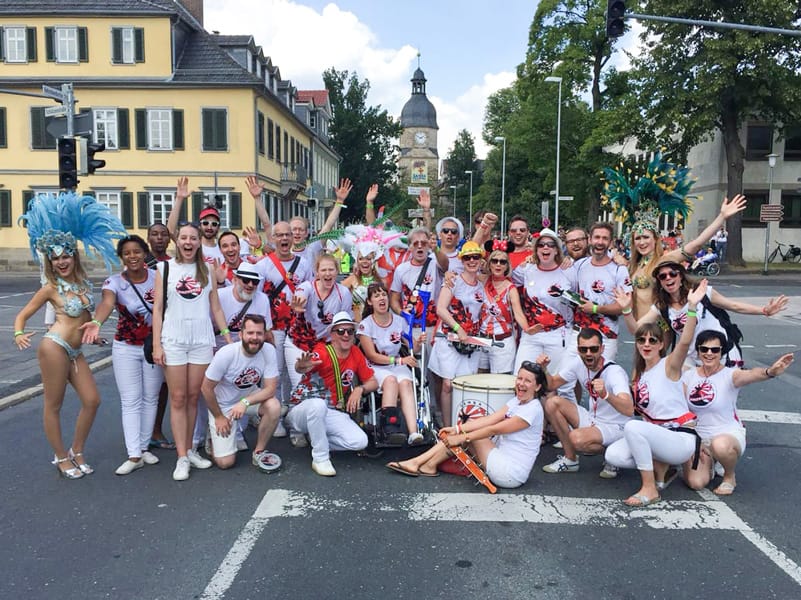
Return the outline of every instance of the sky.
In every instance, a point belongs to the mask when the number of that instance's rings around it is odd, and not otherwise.
[[[440,158],[445,158],[459,130],[466,129],[474,136],[478,158],[485,158],[487,151],[481,133],[487,96],[514,82],[516,68],[525,58],[529,29],[537,4],[536,0],[505,0],[496,4],[481,0],[341,0],[337,2],[276,0],[205,0],[204,25],[207,30],[227,34],[250,34],[280,70],[282,79],[290,79],[297,89],[323,89],[322,74],[329,67],[356,72],[361,80],[368,79],[371,86],[368,102],[385,108],[396,118],[412,92],[410,80],[418,61],[417,52],[427,80],[427,94],[437,110]]]

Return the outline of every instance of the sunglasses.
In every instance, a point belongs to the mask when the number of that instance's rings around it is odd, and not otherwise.
[[[334,334],[335,333],[340,336],[352,336],[356,333],[354,328],[337,328],[332,330]]]
[[[516,228],[514,229],[509,229],[509,232],[512,233],[526,233],[528,232],[527,228]]]
[[[490,263],[496,265],[507,265],[509,261],[505,259],[493,258],[491,260],[490,258]]]
[[[259,280],[251,279],[240,277],[239,278],[243,285],[251,285],[255,286],[259,284]]]
[[[179,221],[178,223],[178,227],[190,226],[195,228],[199,228],[199,223],[196,221]]]
[[[671,279],[677,277],[679,274],[679,272],[675,270],[671,270],[667,271],[660,272],[657,276],[658,281],[664,281],[670,278]]]
[[[318,300],[317,302],[318,314],[318,318],[322,321],[325,317],[324,310],[324,304],[322,300]]]
[[[219,221],[214,221],[204,220],[200,222],[202,226],[220,227],[218,226],[220,225]]]
[[[538,249],[539,248],[556,248],[556,244],[553,242],[544,242],[537,244]]]
[[[521,368],[533,373],[538,374],[544,373],[541,365],[537,363],[530,361],[525,361],[521,364]]]
[[[456,228],[442,228],[441,231],[442,233],[455,235],[459,233],[459,230]]]
[[[577,349],[580,354],[585,354],[589,353],[593,354],[598,353],[600,349],[600,345],[595,345],[591,346],[578,346]]]
[[[698,352],[704,354],[702,353],[707,353],[718,354],[722,352],[722,347],[720,346],[711,347],[702,345],[698,346]]]
[[[428,241],[417,240],[419,241],[415,241],[410,244],[414,247],[424,247],[429,245]]]
[[[463,262],[464,261],[476,261],[481,260],[482,257],[479,255],[467,255],[462,257]]]
[[[661,341],[660,340],[654,337],[642,336],[636,338],[636,343],[641,344],[647,344],[653,345],[657,344]]]

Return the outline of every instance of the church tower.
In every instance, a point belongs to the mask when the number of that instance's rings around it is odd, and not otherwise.
[[[399,164],[402,184],[412,187],[429,187],[438,183],[437,121],[435,108],[426,95],[426,78],[419,64],[419,53],[418,56],[418,67],[415,71],[411,80],[413,93],[402,109],[400,120],[402,131],[400,139],[400,155]]]

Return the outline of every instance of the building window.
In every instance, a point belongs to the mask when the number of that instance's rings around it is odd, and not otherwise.
[[[98,203],[102,204],[108,208],[112,215],[114,215],[121,219],[122,218],[121,201],[121,193],[118,191],[95,191],[95,197]]]
[[[8,63],[24,63],[28,62],[29,58],[28,50],[29,46],[28,36],[29,32],[33,32],[35,43],[35,29],[27,29],[24,27],[5,27],[0,32],[2,35],[2,52],[3,60]]]
[[[6,107],[0,107],[0,148],[7,148],[7,136],[6,113]]]
[[[794,192],[783,192],[781,198],[783,209],[783,219],[780,224],[780,228],[801,228],[801,192],[792,191]]]
[[[0,227],[11,227],[12,223],[11,190],[4,190],[0,189]]]
[[[309,116],[309,126],[312,130],[316,129],[316,116],[314,113],[310,113]]]
[[[264,114],[259,111],[257,114],[257,150],[259,154],[264,155],[265,153],[265,134],[264,130],[265,126],[265,119]]]
[[[144,62],[144,29],[131,27],[111,28],[112,48],[112,63],[117,64],[133,64],[139,62]]]
[[[275,140],[276,144],[275,151],[275,159],[279,164],[281,161],[281,128],[278,126],[276,126],[276,136]]]
[[[267,119],[267,157],[270,159],[274,158],[274,124],[272,119]]]
[[[758,124],[749,124],[747,128],[746,151],[746,160],[767,160],[767,155],[772,153],[773,145],[773,129],[771,125]]]
[[[150,192],[150,223],[166,223],[169,215],[173,207],[174,201],[174,192]]]
[[[765,228],[766,224],[760,221],[760,207],[768,202],[768,194],[767,190],[744,191],[744,193],[748,199],[746,209],[743,211],[741,225],[744,228]]]
[[[35,150],[44,149],[56,149],[56,139],[46,129],[46,124],[44,112],[45,107],[31,107],[30,111],[31,121],[31,148]]]
[[[219,191],[215,194],[213,191],[203,193],[203,206],[209,205],[217,207],[220,215],[220,226],[219,230],[222,231],[229,229],[230,218],[229,211],[229,205],[230,205],[228,192]]]
[[[49,62],[70,63],[84,62],[88,61],[88,35],[86,27],[64,26],[60,27],[45,27],[45,35],[46,57]]]
[[[202,149],[205,151],[225,151],[228,149],[227,136],[227,109],[218,109],[204,108],[202,111]]]
[[[797,125],[793,126],[788,126],[785,131],[785,137],[784,160],[801,160],[801,125]]]
[[[149,109],[147,112],[148,150],[172,150],[172,111],[168,109]]]
[[[117,114],[117,109],[93,109],[94,129],[94,143],[104,143],[107,149],[119,149],[118,137]]]

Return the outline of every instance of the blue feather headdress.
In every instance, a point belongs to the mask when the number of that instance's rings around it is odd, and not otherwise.
[[[693,208],[689,193],[695,182],[690,176],[690,168],[673,164],[663,160],[662,152],[658,150],[647,166],[644,174],[635,182],[633,181],[636,176],[622,164],[616,169],[608,168],[604,169],[604,187],[601,206],[610,206],[617,220],[622,222],[635,233],[640,233],[647,229],[659,233],[659,217],[664,214],[679,215],[685,220],[691,213]]]
[[[117,217],[113,216],[105,205],[98,203],[95,198],[88,196],[80,197],[73,192],[62,192],[57,195],[53,194],[38,194],[29,204],[28,211],[18,219],[27,226],[31,250],[35,260],[40,263],[40,253],[45,256],[58,255],[65,253],[71,256],[77,251],[77,243],[82,242],[88,257],[93,258],[96,252],[101,256],[107,268],[119,263],[112,240],[122,238],[127,235],[124,227]]]

